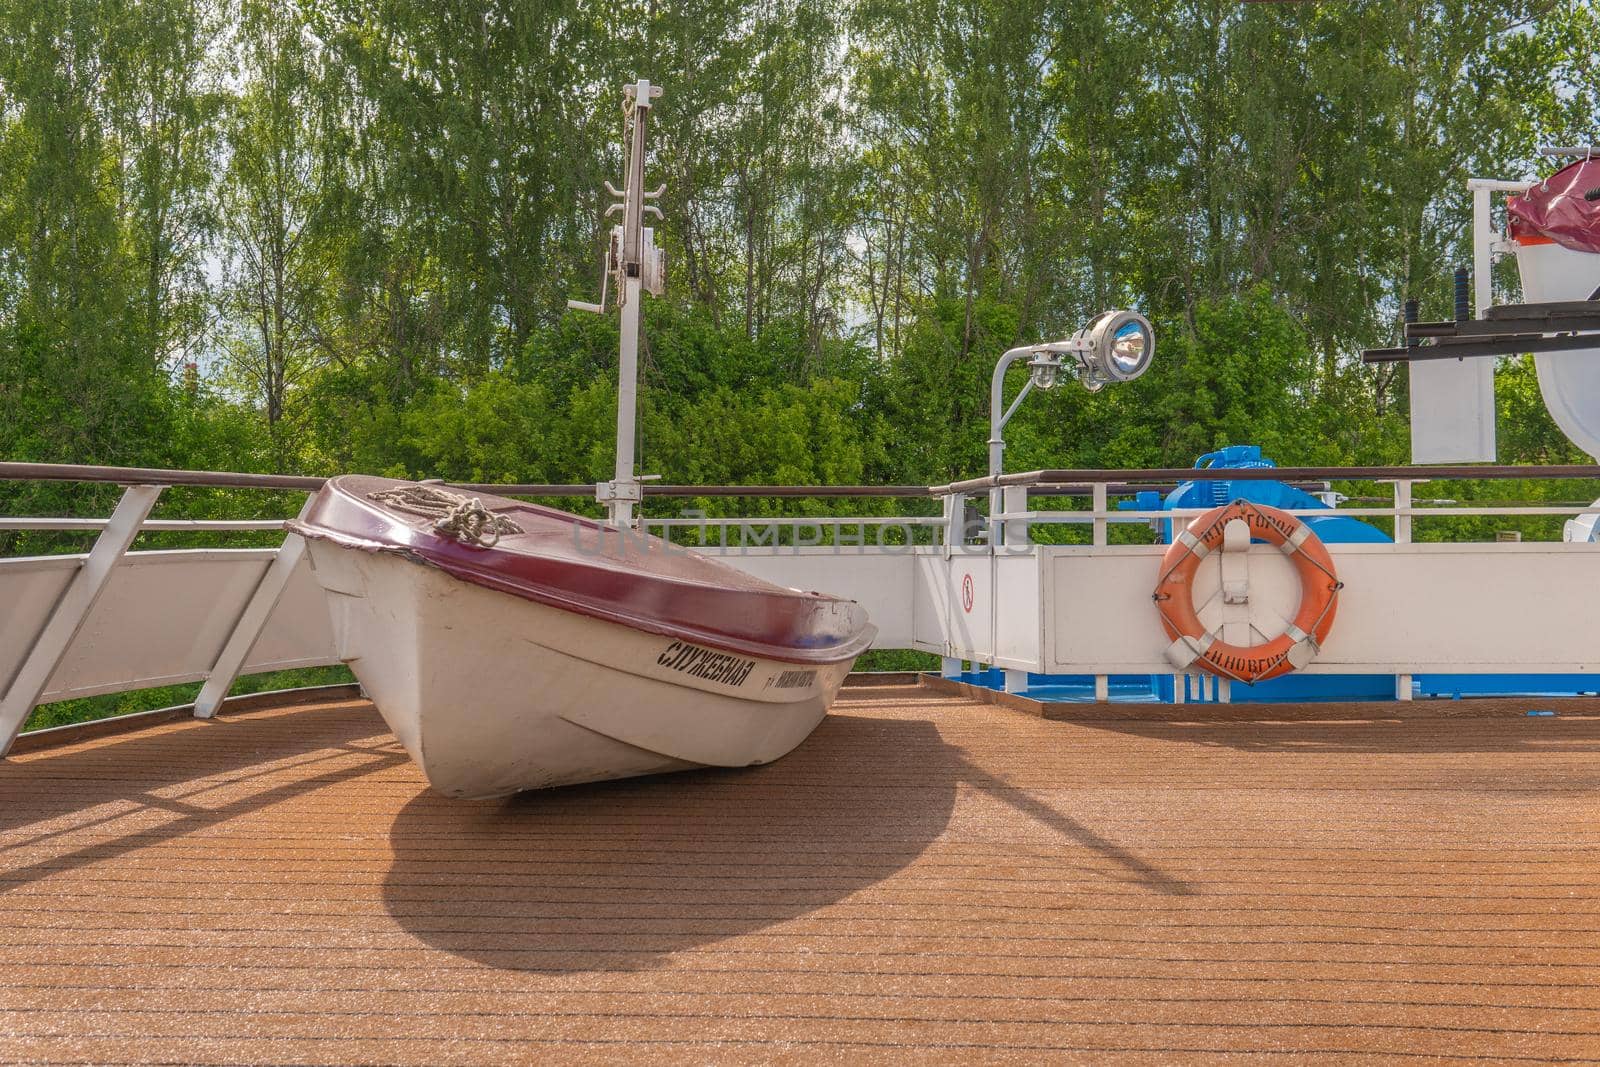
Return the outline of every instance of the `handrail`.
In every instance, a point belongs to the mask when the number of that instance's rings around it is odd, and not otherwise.
[[[0,462],[0,480],[19,481],[66,481],[116,484],[121,485],[198,486],[300,490],[320,489],[327,479],[317,477],[167,469],[22,462]]]
[[[1138,470],[1051,469],[970,479],[929,487],[929,494],[939,496],[979,492],[998,487],[1067,483],[1100,484],[1118,482],[1134,484],[1161,481],[1289,481],[1306,480],[1363,481],[1509,479],[1600,479],[1600,465],[1523,465],[1497,466],[1483,465],[1229,468],[1167,468]]]
[[[1524,505],[1372,507],[1336,508],[1275,508],[1284,514],[1298,518],[1364,518],[1401,517],[1424,518],[1460,517],[1540,517],[1600,514],[1600,506],[1591,504],[1579,506],[1540,506]],[[1188,507],[1159,510],[1111,510],[1002,512],[993,517],[1000,521],[1025,521],[1031,524],[1087,524],[1097,521],[1128,524],[1138,524],[1150,521],[1188,520],[1207,513],[1209,509]]]
[[[62,481],[132,485],[195,486],[316,491],[329,479],[323,477],[172,469],[19,462],[0,462],[0,481]],[[646,482],[642,487],[645,495],[666,497],[715,496],[782,497],[929,497],[927,486],[860,485],[856,486],[809,486],[667,485]],[[596,487],[593,483],[483,483],[443,482],[453,488],[507,495],[593,497]]]
[[[286,519],[249,520],[151,519],[146,518],[140,525],[141,532],[171,531],[230,532],[265,531],[280,531],[285,528]],[[105,529],[111,520],[103,518],[0,517],[0,531],[38,531],[67,532]]]
[[[1173,488],[1177,483],[1199,481],[1279,481],[1320,492],[1331,481],[1356,481],[1508,479],[1600,479],[1600,465],[1585,465],[1281,467],[1259,468],[1049,469],[964,480],[933,486],[891,485],[689,485],[644,483],[644,494],[657,497],[764,497],[768,498],[853,497],[925,498],[977,492],[1004,486],[1024,486],[1037,495],[1091,495],[1094,486],[1105,485],[1109,492],[1130,494],[1140,489]],[[327,478],[312,476],[0,461],[0,481],[64,481],[129,485],[193,486],[314,491],[324,486]],[[593,497],[594,483],[487,483],[443,482],[454,488],[507,495]]]
[[[0,481],[66,481],[131,485],[196,486],[314,491],[321,488],[327,478],[312,476],[23,462],[0,462]],[[752,497],[769,498],[840,497],[925,498],[941,495],[923,485],[854,485],[832,486],[781,485],[688,485],[645,482],[641,487],[645,495],[655,497]],[[504,495],[593,498],[596,487],[593,483],[485,483],[443,482],[453,488]],[[1042,495],[1090,496],[1094,487],[1086,481],[1075,484],[1040,483],[1031,490]],[[1186,478],[1172,478],[1165,484],[1111,484],[1110,492],[1130,494],[1140,488],[1170,490]],[[1327,489],[1322,483],[1308,483],[1295,486],[1312,492]]]

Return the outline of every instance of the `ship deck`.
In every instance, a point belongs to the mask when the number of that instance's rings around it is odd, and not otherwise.
[[[27,752],[0,766],[0,884],[7,916],[0,951],[0,1060],[19,1062],[527,1063],[531,1060],[777,1061],[1134,1062],[1455,1057],[1508,1062],[1600,1059],[1600,710],[1564,701],[1556,718],[1527,718],[1528,701],[1375,708],[1061,709],[1059,721],[912,686],[852,689],[803,747],[773,766],[610,783],[472,804],[432,796],[370,705],[357,700],[250,710]]]

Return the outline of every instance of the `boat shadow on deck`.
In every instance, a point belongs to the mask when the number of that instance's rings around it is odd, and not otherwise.
[[[421,793],[398,814],[391,832],[395,858],[384,888],[387,909],[398,924],[429,946],[497,968],[539,971],[629,971],[656,967],[677,951],[771,929],[872,886],[914,862],[948,825],[965,765],[958,748],[945,744],[931,721],[831,715],[797,751],[767,767],[695,771],[520,794],[505,800],[470,802]],[[777,930],[755,941],[750,952],[780,951],[786,935]]]

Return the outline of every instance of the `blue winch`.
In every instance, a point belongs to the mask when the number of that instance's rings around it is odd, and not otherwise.
[[[1215,508],[1240,499],[1285,510],[1298,511],[1327,509],[1327,516],[1301,516],[1304,523],[1326,544],[1391,542],[1382,530],[1361,520],[1332,513],[1336,500],[1331,493],[1321,497],[1284,482],[1264,480],[1198,480],[1182,482],[1163,499],[1156,491],[1139,492],[1133,500],[1119,503],[1119,509],[1142,511]],[[1257,702],[1392,699],[1396,694],[1393,675],[1319,675],[1293,674],[1248,686],[1235,684],[1230,695],[1233,702]],[[1259,445],[1231,445],[1200,456],[1194,463],[1195,469],[1259,469],[1276,467],[1275,460],[1263,457]],[[1215,684],[1208,679],[1185,678],[1187,700],[1203,702],[1215,696]],[[1157,700],[1172,701],[1174,681],[1169,675],[1150,676],[1149,685]],[[1173,537],[1173,520],[1158,522],[1161,543],[1170,544]]]
[[[1196,480],[1181,483],[1163,498],[1155,491],[1139,492],[1133,500],[1119,503],[1119,509],[1141,511],[1185,509],[1210,509],[1241,499],[1286,510],[1332,509],[1333,501],[1306,492],[1285,482],[1252,480]],[[1304,517],[1305,522],[1324,543],[1367,543],[1388,542],[1392,539],[1375,526],[1350,517],[1331,514],[1327,516]],[[1260,469],[1277,467],[1275,462],[1262,456],[1260,446],[1234,444],[1200,456],[1194,463],[1194,469]],[[1162,543],[1170,543],[1173,535],[1171,520],[1161,523]]]

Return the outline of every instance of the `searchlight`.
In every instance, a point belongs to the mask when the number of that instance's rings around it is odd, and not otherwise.
[[[1068,339],[1015,347],[1003,354],[997,363],[991,381],[991,430],[989,438],[989,476],[1001,474],[1004,448],[1003,429],[1031,390],[1053,390],[1064,374],[1071,374],[1088,392],[1097,392],[1108,384],[1132,381],[1147,372],[1156,349],[1153,327],[1142,314],[1129,310],[1104,311]],[[1012,364],[1025,359],[1030,373],[1028,381],[1009,406],[1004,406],[1004,376]],[[1001,511],[999,488],[991,489],[991,516]]]
[[[1145,317],[1134,311],[1109,311],[1098,316],[1074,338],[1075,342],[1087,342],[1087,347],[1080,350],[1085,374],[1103,383],[1132,381],[1142,375],[1148,368],[1154,353],[1153,328]]]
[[[1153,328],[1144,316],[1134,311],[1104,311],[1069,339],[1013,349],[1007,356],[1017,353],[1029,355],[1030,387],[1048,391],[1056,385],[1063,370],[1070,370],[1086,390],[1096,393],[1107,384],[1131,381],[1141,376],[1150,366],[1155,349]]]

